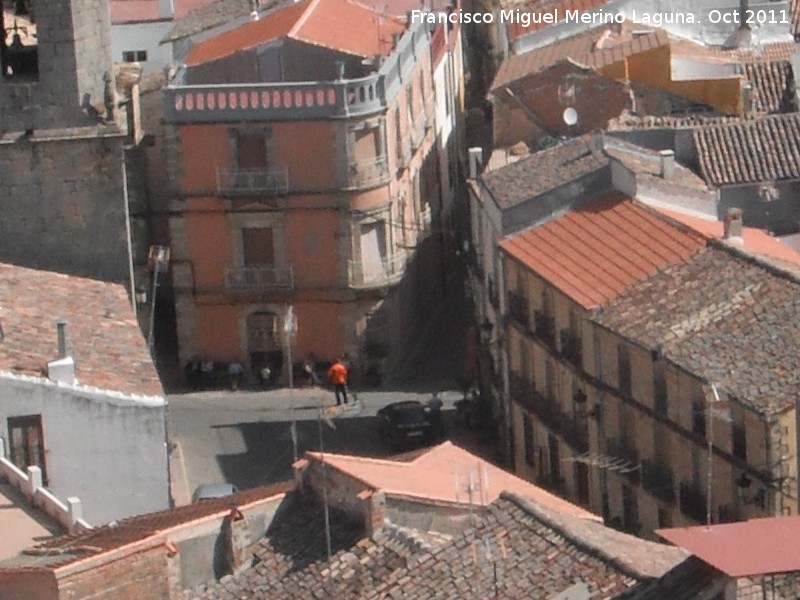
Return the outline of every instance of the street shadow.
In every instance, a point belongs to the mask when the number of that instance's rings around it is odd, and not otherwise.
[[[289,480],[293,478],[293,447],[290,421],[270,422],[261,421],[212,426],[217,430],[233,429],[241,436],[245,449],[243,453],[216,456],[225,480],[236,485],[240,490]],[[333,421],[335,428],[315,419],[297,421],[297,446],[298,458],[308,451],[320,452],[320,428],[325,452],[377,458],[389,458],[420,447],[394,448],[380,435],[378,417],[345,416],[337,418]],[[446,434],[445,438],[475,453],[485,457],[491,449],[480,444],[473,432],[457,425],[454,410],[444,410],[443,415]]]

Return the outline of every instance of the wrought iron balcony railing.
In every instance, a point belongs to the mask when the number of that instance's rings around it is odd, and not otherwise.
[[[679,501],[679,505],[681,513],[699,523],[705,523],[707,516],[707,500],[706,496],[700,489],[693,485],[685,482],[680,483]]]
[[[261,169],[233,169],[217,168],[217,191],[227,193],[287,194],[289,187],[289,181],[288,168]]]
[[[262,292],[271,290],[294,289],[294,283],[292,267],[241,266],[243,267],[227,267],[225,275],[226,288],[229,292],[242,293]]]
[[[348,166],[347,181],[346,186],[352,188],[366,187],[388,182],[389,176],[388,162],[385,156],[376,157],[376,158],[350,162]]]
[[[641,476],[642,486],[653,495],[658,498],[668,502],[674,501],[675,497],[674,480],[673,471],[667,466],[653,459],[644,459],[641,464]]]
[[[391,256],[374,261],[366,262],[352,260],[348,261],[348,275],[349,287],[363,289],[387,286],[397,283],[403,276],[408,258],[405,252],[397,252]]]

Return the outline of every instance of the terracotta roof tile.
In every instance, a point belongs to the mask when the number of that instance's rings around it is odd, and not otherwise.
[[[534,75],[562,61],[569,60],[591,68],[600,68],[621,61],[625,58],[644,51],[643,44],[646,38],[653,47],[658,47],[669,43],[669,38],[663,30],[656,29],[649,33],[639,36],[632,36],[633,25],[626,21],[620,34],[612,33],[610,26],[597,27],[525,53],[510,56],[504,60],[500,66],[490,89],[495,90],[517,80]],[[603,41],[602,47],[597,47],[599,40]]]
[[[700,559],[720,570],[729,577],[735,578],[800,571],[800,516],[784,516],[782,517],[760,518],[738,523],[716,524],[709,526],[660,529],[656,533],[673,544],[687,549]]]
[[[504,238],[499,245],[502,250],[586,308],[594,308],[616,297],[632,284],[671,264],[683,262],[705,245],[705,239],[702,235],[676,227],[621,194],[611,193],[602,199],[516,235]]]
[[[190,50],[185,60],[188,67],[228,57],[239,52],[256,47],[269,41],[287,37],[303,42],[355,55],[369,57],[379,54],[388,55],[392,50],[392,33],[402,33],[406,26],[398,18],[383,17],[380,24],[372,7],[350,0],[302,0],[263,16],[259,20],[248,23],[199,43]]]
[[[800,113],[781,115],[770,115],[754,119],[744,119],[722,124],[697,127],[694,132],[694,140],[701,174],[710,185],[719,185],[774,181],[800,178]]]
[[[800,267],[800,253],[796,252],[773,236],[760,229],[748,227],[743,227],[742,244],[729,242],[747,252],[769,259],[777,259],[776,265],[784,267],[787,262]],[[659,212],[689,227],[711,239],[722,239],[724,232],[724,224],[720,221],[692,216],[661,208],[653,208]]]
[[[582,176],[607,167],[610,159],[604,153],[592,150],[589,136],[566,141],[508,165],[485,173],[480,176],[480,180],[500,208],[506,209],[539,195],[544,192],[566,184]]]
[[[580,579],[599,597],[613,598],[637,583],[658,577],[686,559],[687,552],[670,546],[645,541],[609,528],[600,523],[547,510],[514,494],[505,493],[476,518],[476,526],[453,537],[388,525],[371,538],[357,538],[358,527],[337,511],[331,510],[333,558],[324,561],[324,538],[320,506],[294,503],[254,549],[255,567],[223,581],[212,583],[187,595],[198,600],[237,600],[241,598],[303,600],[311,598],[402,598],[409,600],[436,598],[484,599],[494,587],[496,573],[499,586],[490,596],[511,600],[522,598],[551,598]],[[497,560],[497,572],[490,567]],[[492,554],[485,563],[479,559]]]
[[[793,111],[795,105],[794,94],[795,81],[791,62],[787,61],[759,62],[748,63],[744,65],[746,79],[750,81],[753,87],[752,104],[752,111],[758,113],[768,113],[789,112]]]
[[[510,491],[533,500],[549,509],[592,520],[602,520],[595,515],[503,470],[457,446],[448,441],[428,450],[410,462],[405,462],[332,454],[324,454],[325,465],[346,473],[387,494],[419,498],[425,500],[456,503],[470,502],[465,493],[459,494],[454,485],[454,478],[460,473],[466,481],[469,472],[479,468],[479,475],[486,479],[480,498],[473,498],[472,503],[485,506],[495,501],[503,491]],[[309,451],[305,456],[320,461],[320,454]]]
[[[660,576],[685,560],[688,553],[679,549],[643,540],[614,530],[599,523],[553,513],[512,494],[504,495],[490,507],[489,514],[481,518],[476,528],[455,537],[453,541],[410,566],[398,570],[381,585],[365,594],[363,598],[402,598],[406,600],[426,600],[432,597],[477,599],[491,597],[507,599],[532,598],[554,598],[578,581],[585,583],[592,597],[614,598],[639,582]]]
[[[80,384],[129,394],[163,396],[163,389],[135,317],[126,289],[121,285],[0,263],[0,319],[3,335],[0,339],[0,369],[35,376],[46,376],[48,362],[58,358],[56,321],[64,318],[67,322],[68,353],[75,360],[76,378]]]
[[[512,8],[535,15],[541,15],[556,14],[560,20],[564,19],[567,10],[589,11],[607,5],[612,0],[501,0],[500,4],[502,8],[507,9]],[[551,25],[545,22],[535,23],[533,17],[528,28],[516,21],[510,22],[506,25],[508,39],[512,41],[526,34],[542,29]],[[538,17],[538,21],[542,21],[542,17]]]
[[[185,15],[176,19],[174,27],[163,39],[161,43],[175,41],[223,25],[247,19],[249,22],[252,9],[252,0],[216,0],[208,4],[192,9]],[[259,11],[264,11],[292,4],[292,0],[258,0]]]
[[[110,11],[112,24],[118,24],[144,22],[163,20],[159,13],[160,0],[110,0]],[[180,19],[193,10],[218,1],[219,0],[174,0],[174,19]],[[171,16],[166,18],[170,20]]]
[[[661,347],[667,359],[703,379],[714,381],[742,403],[760,413],[770,414],[794,407],[796,398],[800,395],[800,359],[796,351],[800,333],[800,282],[795,278],[727,245],[712,241],[710,246],[696,253],[686,261],[672,265],[632,285],[592,316],[597,322],[623,336],[649,348]]]
[[[293,489],[295,483],[290,481],[246,490],[226,497],[207,500],[158,512],[128,518],[115,523],[92,529],[82,533],[60,536],[36,545],[36,550],[64,550],[63,559],[49,566],[63,566],[91,555],[99,555],[148,538],[169,529],[220,513],[228,513],[232,507],[239,507],[286,493]]]

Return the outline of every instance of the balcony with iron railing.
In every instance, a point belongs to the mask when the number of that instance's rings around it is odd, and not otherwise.
[[[430,45],[432,26],[424,22],[409,26],[397,43],[393,52],[383,61],[378,71],[361,78],[323,81],[216,84],[197,84],[187,83],[191,69],[182,68],[164,90],[166,121],[172,123],[199,123],[344,118],[365,116],[385,110],[403,86],[418,62],[418,57],[423,56]]]
[[[535,335],[540,338],[543,342],[552,347],[555,345],[555,321],[553,317],[540,310],[534,311],[534,323]]]
[[[364,289],[382,287],[396,284],[403,276],[408,258],[405,252],[398,252],[388,257],[383,257],[379,260],[366,262],[352,260],[348,261],[348,283],[351,288]]]
[[[225,274],[226,289],[232,293],[254,293],[278,290],[294,289],[293,271],[291,266],[285,267],[253,266],[242,266],[238,267],[227,267]]]
[[[536,415],[542,423],[546,425],[552,432],[557,433],[561,431],[562,416],[557,403],[547,397],[536,390],[534,384],[528,381],[520,374],[512,373],[509,380],[510,390],[511,395],[522,407]]]
[[[234,169],[218,168],[216,176],[217,190],[222,193],[245,194],[287,194],[289,187],[288,167],[283,168],[261,169]]]
[[[561,350],[560,352],[563,357],[578,368],[582,368],[582,339],[578,336],[574,335],[570,329],[562,329],[560,333]]]
[[[518,323],[527,329],[529,322],[529,307],[528,300],[518,292],[514,290],[508,290],[508,310],[509,318]]]
[[[359,188],[375,186],[382,184],[387,183],[389,179],[389,171],[387,158],[383,156],[356,161],[352,161],[348,163],[347,181],[344,187],[351,188]]]
[[[671,502],[675,500],[674,480],[673,471],[667,466],[654,459],[644,459],[641,464],[641,478],[642,486],[650,493],[654,496],[667,502]]]
[[[431,231],[432,217],[432,208],[430,204],[427,204],[425,208],[418,213],[418,230],[421,235],[427,234]]]
[[[421,146],[428,128],[429,118],[425,111],[423,110],[415,117],[411,128],[410,135],[411,145],[413,150],[417,149]]]
[[[619,467],[618,472],[627,478],[633,483],[639,482],[641,466],[637,449],[631,445],[629,441],[612,438],[606,439],[606,453],[610,459],[614,460]]]
[[[699,488],[683,481],[680,485],[679,498],[679,506],[681,513],[699,523],[704,523],[707,518],[707,497]]]

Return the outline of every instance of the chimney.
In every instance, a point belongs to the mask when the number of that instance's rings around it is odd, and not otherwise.
[[[174,0],[158,0],[159,17],[162,19],[170,19],[174,18]]]
[[[345,77],[345,65],[344,61],[335,61],[335,65],[337,74],[337,80],[343,80]]]
[[[483,165],[483,151],[481,147],[473,147],[468,149],[469,155],[469,175],[470,179],[475,179],[479,174]]]
[[[669,149],[659,151],[661,167],[661,177],[666,180],[672,179],[674,175],[675,165],[674,150]]]
[[[248,551],[251,536],[247,521],[243,514],[238,508],[234,507],[225,518],[223,524],[223,532],[225,543],[226,554],[225,558],[230,574],[237,574],[251,566],[250,556]]]
[[[590,142],[590,150],[594,153],[602,153],[605,148],[605,142],[604,135],[602,131],[597,131],[592,134]]]
[[[67,357],[67,346],[66,331],[67,321],[63,319],[59,319],[56,323],[57,327],[58,353],[58,359],[62,359]]]
[[[56,360],[48,362],[48,376],[52,381],[73,384],[75,381],[75,371],[73,358],[67,355],[67,342],[66,329],[67,321],[60,319],[57,321],[58,357]]]
[[[750,81],[743,81],[742,86],[741,94],[742,100],[742,108],[744,113],[747,114],[752,111],[752,98],[753,86]]]
[[[724,230],[723,239],[738,242],[742,242],[743,231],[742,210],[737,208],[727,208],[724,220]]]

